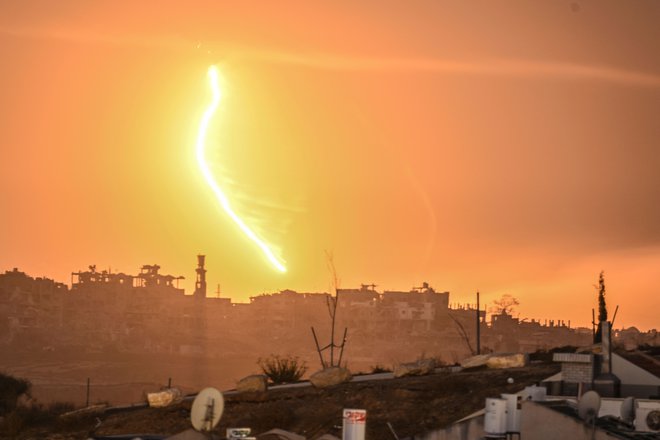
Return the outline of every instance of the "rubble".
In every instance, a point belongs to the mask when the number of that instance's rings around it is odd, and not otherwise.
[[[462,360],[460,364],[463,369],[479,368],[485,366],[487,362],[491,355],[489,354],[485,354],[481,355],[476,355]]]
[[[268,389],[268,380],[267,376],[263,375],[251,375],[243,378],[237,382],[236,387],[236,391],[240,393],[251,392],[266,392]]]
[[[503,353],[501,354],[486,354],[473,356],[461,361],[461,367],[464,369],[468,369],[484,367],[495,369],[522,367],[527,366],[529,362],[529,358],[527,354],[523,353]]]
[[[181,400],[182,394],[180,390],[176,388],[169,388],[159,392],[153,393],[146,393],[147,401],[150,407],[166,407],[172,404]]]
[[[241,340],[241,353],[250,350],[258,357],[265,352],[258,335],[268,332],[286,342],[283,351],[291,351],[299,339],[313,325],[326,317],[328,293],[303,293],[287,290],[250,297],[249,303],[233,303],[229,297],[207,296],[203,256],[199,255],[195,292],[188,296],[178,285],[182,277],[163,274],[158,264],[143,265],[138,274],[117,273],[90,265],[89,270],[73,272],[70,290],[65,284],[42,278],[33,278],[16,269],[0,275],[0,310],[7,318],[7,329],[0,337],[0,344],[19,344],[47,352],[57,352],[73,344],[97,352],[153,353],[217,357],[228,355],[227,340]],[[411,359],[421,351],[436,350],[445,362],[456,362],[471,350],[466,342],[476,339],[475,319],[479,318],[481,346],[499,352],[526,352],[559,345],[582,346],[591,339],[591,329],[573,328],[562,321],[521,320],[505,313],[491,316],[491,322],[487,324],[485,312],[478,312],[470,305],[449,305],[450,292],[436,291],[426,283],[409,291],[376,291],[374,286],[363,286],[358,289],[340,289],[341,299],[338,305],[338,326],[348,328],[352,338],[345,354],[396,352],[399,359]],[[655,335],[630,331],[625,333],[627,339],[636,343],[654,343]],[[354,368],[362,368],[384,360],[373,356]],[[202,338],[197,335],[197,328],[207,329]],[[412,334],[417,335],[413,342],[408,338]],[[105,310],[102,315],[96,313],[99,308]],[[441,338],[442,346],[433,345]],[[163,323],[167,323],[167,331],[163,331]]]
[[[487,367],[495,369],[510,368],[523,367],[528,365],[529,359],[528,355],[524,353],[517,353],[513,354],[492,354],[486,362]]]
[[[97,405],[92,405],[79,409],[71,411],[64,413],[59,416],[62,419],[68,419],[82,416],[93,415],[97,415],[101,414],[108,408],[108,404],[95,404]]]
[[[313,374],[309,379],[313,386],[317,388],[324,388],[340,384],[351,380],[352,376],[349,370],[343,367],[329,367]]]
[[[417,361],[410,363],[402,363],[395,366],[393,373],[395,377],[414,376],[425,375],[432,373],[436,367],[436,363],[435,359],[421,359]]]
[[[366,428],[367,439],[380,440],[394,439],[387,423],[391,424],[401,439],[443,427],[482,408],[486,397],[503,393],[514,393],[558,372],[561,367],[553,362],[508,370],[489,369],[397,378],[346,383],[326,388],[305,387],[273,388],[261,399],[247,399],[239,395],[226,395],[224,412],[218,428],[219,433],[232,426],[251,426],[253,435],[258,438],[275,427],[316,440],[324,434],[341,438],[342,410],[346,408],[364,408],[371,410]],[[109,436],[128,432],[171,433],[179,432],[190,427],[190,402],[185,400],[178,405],[163,409],[147,408],[108,414],[97,432],[98,436]],[[515,383],[509,383],[507,378],[513,378]]]

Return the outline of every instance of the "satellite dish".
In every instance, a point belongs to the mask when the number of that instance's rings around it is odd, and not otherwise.
[[[626,397],[622,403],[620,410],[620,416],[623,421],[627,423],[632,424],[635,418],[635,406],[636,402],[634,397]]]
[[[221,393],[217,389],[209,387],[202,390],[196,397],[193,402],[191,409],[191,420],[193,428],[198,431],[207,432],[211,431],[218,423],[224,410],[224,399]]]
[[[578,415],[584,420],[588,423],[593,425],[598,415],[599,410],[601,405],[601,399],[598,393],[592,390],[582,395],[578,405]]]

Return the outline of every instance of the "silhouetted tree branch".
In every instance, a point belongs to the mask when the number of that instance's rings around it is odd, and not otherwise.
[[[463,325],[454,317],[453,317],[450,312],[449,316],[455,323],[457,325],[459,334],[462,336],[471,354],[473,355],[477,352],[472,348],[470,341],[470,339]]]
[[[334,290],[334,294],[331,292],[326,298],[326,303],[331,322],[330,344],[322,348],[319,346],[317,337],[313,326],[312,331],[320,358],[321,364],[323,368],[336,366],[340,365],[346,340],[347,329],[344,330],[344,335],[341,344],[335,344],[335,338],[336,316],[339,299],[339,285],[340,281],[337,274],[332,253],[326,250],[325,252],[326,258],[326,264],[331,276],[331,291]],[[330,349],[329,364],[325,362],[322,353],[326,349]],[[341,349],[337,362],[335,362],[335,348]]]
[[[518,299],[509,294],[504,294],[499,300],[495,300],[492,302],[496,305],[491,309],[494,314],[505,314],[512,315],[514,308],[520,304]]]

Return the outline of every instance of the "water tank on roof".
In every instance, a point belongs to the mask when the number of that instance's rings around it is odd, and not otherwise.
[[[366,420],[367,412],[363,409],[343,409],[343,419],[342,440],[365,440]]]
[[[523,389],[522,395],[524,400],[541,401],[546,401],[547,391],[545,387],[533,385],[534,386],[528,386]]]
[[[507,401],[505,399],[497,398],[487,398],[484,419],[484,430],[487,438],[501,438],[505,436],[507,431],[506,426],[507,421],[506,416]]]
[[[520,433],[521,408],[521,404],[522,396],[515,394],[501,394],[501,396],[506,402],[506,433]]]

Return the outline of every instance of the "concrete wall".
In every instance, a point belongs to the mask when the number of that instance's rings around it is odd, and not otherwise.
[[[435,431],[418,436],[414,436],[412,440],[473,440],[482,439],[485,434],[483,425],[484,419],[484,415],[479,415],[457,423],[447,428]]]
[[[564,362],[562,365],[562,374],[565,379],[565,381],[575,383],[591,383],[593,379],[593,364],[589,363],[582,363]]]
[[[579,440],[583,439],[604,440],[613,440],[606,432],[596,429],[595,431],[580,421],[551,409],[530,401],[525,401],[522,405],[521,430],[521,438],[525,439],[544,440]]]
[[[612,359],[612,365],[613,373],[620,379],[622,384],[639,385],[647,385],[656,387],[660,387],[660,379],[651,373],[637,366],[631,362],[616,354],[613,354]]]
[[[555,353],[552,359],[556,362],[561,362],[562,368],[562,378],[565,382],[574,383],[591,383],[593,379],[594,369],[594,356],[590,354],[562,353]]]
[[[561,353],[556,353],[552,359],[562,363],[562,372],[545,382],[554,382],[549,389],[549,394],[556,395],[577,395],[578,383],[583,383],[583,392],[592,388],[592,379],[590,378],[593,373],[594,356],[585,354]],[[634,364],[622,357],[614,353],[612,357],[612,371],[621,380],[620,391],[620,397],[626,397],[631,396],[639,398],[651,398],[660,395],[660,378]]]
[[[569,416],[540,404],[530,401],[523,401],[521,419],[521,439],[546,440],[612,440],[613,437],[603,430],[598,429],[594,430],[577,418]],[[411,440],[482,440],[484,436],[484,418],[483,413],[474,415],[447,428],[420,435],[414,436]],[[612,415],[618,417],[622,399],[603,399],[599,416]],[[656,408],[660,403],[649,400],[640,400],[637,404],[641,407]],[[575,406],[577,403],[574,399],[572,402]]]

